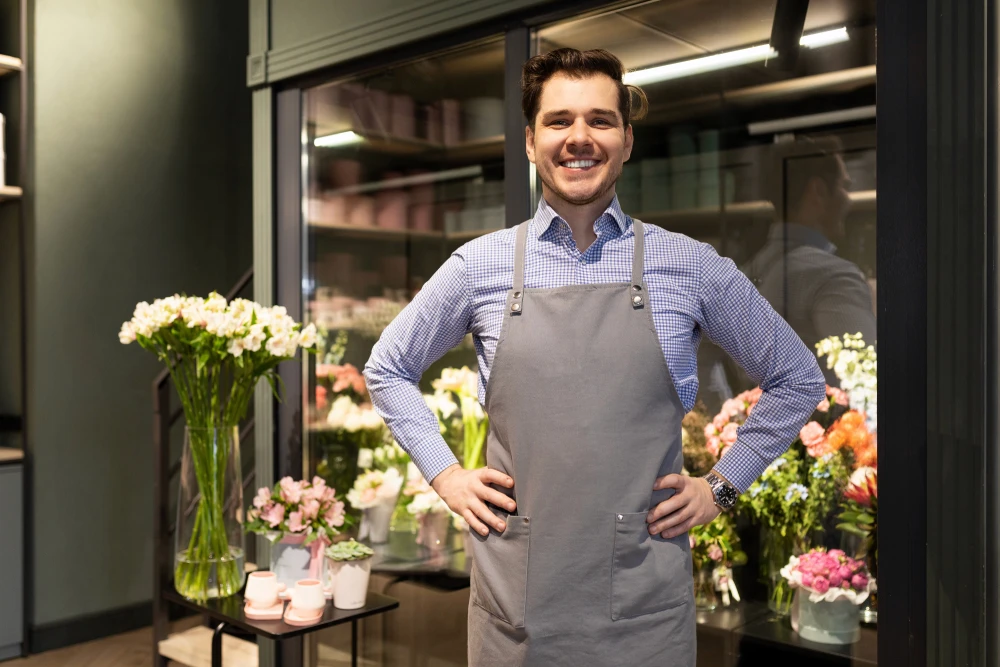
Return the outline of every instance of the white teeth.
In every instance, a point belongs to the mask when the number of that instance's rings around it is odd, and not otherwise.
[[[593,166],[597,164],[597,161],[591,160],[576,160],[572,161],[568,161],[563,163],[564,166],[570,168],[588,168]]]

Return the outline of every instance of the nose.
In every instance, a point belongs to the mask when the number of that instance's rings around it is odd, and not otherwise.
[[[567,139],[567,146],[578,148],[588,147],[592,145],[592,139],[590,133],[590,127],[584,118],[577,118],[574,122],[570,129]]]

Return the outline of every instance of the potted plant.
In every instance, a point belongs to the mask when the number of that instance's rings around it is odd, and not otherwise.
[[[299,579],[324,579],[324,568],[323,550],[348,522],[349,517],[344,512],[344,502],[337,499],[335,488],[327,486],[324,480],[317,476],[311,482],[293,481],[291,477],[285,477],[272,488],[260,487],[247,516],[246,531],[266,536],[272,543],[270,568],[277,576],[280,583],[291,589]]]
[[[860,639],[860,619],[858,608],[876,588],[876,582],[869,574],[863,562],[849,557],[843,551],[835,549],[829,551],[818,547],[798,557],[793,555],[781,572],[795,592],[791,616],[791,623],[794,630],[805,639],[828,644],[850,644]]]
[[[118,338],[122,344],[138,343],[166,365],[183,408],[186,421],[177,508],[174,584],[181,596],[198,601],[238,593],[245,578],[242,522],[243,494],[239,454],[238,425],[245,417],[258,380],[265,379],[277,395],[277,365],[294,357],[299,348],[311,348],[317,339],[313,325],[302,328],[279,306],[269,308],[244,299],[227,300],[213,291],[207,298],[174,296],[136,305],[132,318],[122,325]]]
[[[352,539],[333,544],[326,549],[325,554],[329,564],[327,578],[328,586],[333,592],[333,605],[341,609],[357,609],[365,606],[371,569],[371,561],[374,551],[369,547]]]
[[[358,476],[352,488],[347,494],[347,500],[352,507],[363,512],[363,517],[359,535],[360,539],[368,538],[372,544],[381,544],[387,542],[390,519],[403,483],[403,478],[398,469],[391,466],[388,470],[366,470]]]

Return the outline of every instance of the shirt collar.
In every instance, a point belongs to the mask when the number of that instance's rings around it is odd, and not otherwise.
[[[538,239],[557,222],[566,223],[546,201],[544,197],[540,199],[536,213],[531,222],[531,230]],[[595,233],[603,221],[607,221],[610,217],[610,222],[614,222],[618,230],[623,234],[629,227],[632,221],[622,210],[616,195],[605,211],[594,223]]]
[[[837,246],[828,240],[821,232],[816,229],[793,223],[787,223],[783,224],[772,224],[769,235],[769,240],[777,242],[787,242],[791,245],[798,246],[811,246],[832,254],[836,252]]]

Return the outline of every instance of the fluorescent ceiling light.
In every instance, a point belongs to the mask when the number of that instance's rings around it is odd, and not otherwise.
[[[782,119],[752,123],[747,126],[749,135],[772,134],[800,129],[867,119],[876,117],[876,105],[867,106]]]
[[[623,78],[625,84],[640,85],[671,80],[731,67],[765,61],[771,58],[777,57],[778,53],[769,44],[765,44],[662,65],[627,73]],[[800,44],[807,48],[816,48],[849,40],[846,27],[801,36]]]
[[[314,146],[319,147],[333,147],[347,145],[362,141],[363,137],[352,131],[347,131],[318,137],[314,139]]]

